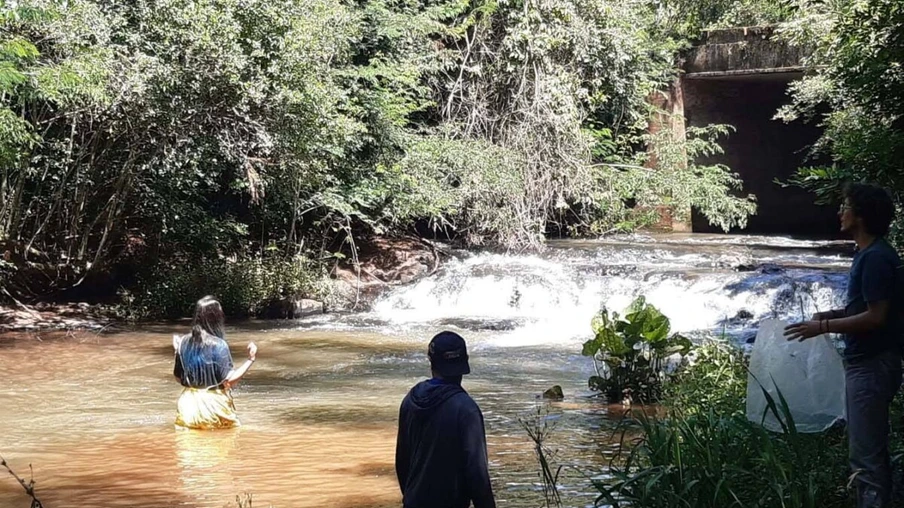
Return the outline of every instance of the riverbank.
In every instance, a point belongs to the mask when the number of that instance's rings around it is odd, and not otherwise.
[[[93,305],[86,303],[67,303],[63,304],[45,303],[40,303],[32,306],[21,304],[9,306],[0,306],[0,332],[32,331],[45,330],[103,330],[116,323],[117,319],[115,309],[109,306]]]
[[[396,287],[413,283],[437,272],[443,259],[451,256],[451,247],[415,237],[373,237],[361,242],[354,255],[338,261],[331,267],[313,266],[309,260],[283,261],[282,265],[301,264],[294,270],[281,266],[278,271],[266,266],[245,266],[237,261],[228,270],[218,271],[219,277],[207,278],[185,271],[185,267],[177,268],[167,275],[166,271],[152,272],[164,280],[154,280],[151,285],[123,292],[117,295],[89,295],[95,298],[115,303],[95,304],[83,302],[49,301],[0,303],[0,332],[48,330],[100,330],[126,322],[152,319],[186,317],[194,300],[204,294],[212,294],[219,298],[230,298],[234,285],[222,285],[220,279],[228,278],[228,272],[247,271],[246,275],[270,269],[265,281],[242,281],[240,287],[256,283],[276,288],[240,296],[245,305],[242,311],[230,313],[229,318],[298,319],[332,311],[365,311],[384,292]],[[299,273],[308,280],[307,286],[318,289],[316,291],[291,288]],[[186,309],[176,315],[159,314],[160,310],[170,306]],[[173,302],[173,298],[183,298],[185,302]]]

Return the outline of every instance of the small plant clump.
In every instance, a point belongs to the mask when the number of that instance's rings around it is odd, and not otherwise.
[[[592,321],[594,337],[583,344],[582,354],[593,358],[598,373],[589,379],[589,388],[602,392],[611,403],[628,402],[655,403],[662,398],[664,381],[669,358],[675,355],[682,357],[691,350],[692,345],[689,339],[678,334],[670,334],[670,320],[657,309],[647,303],[644,297],[639,297],[626,309],[624,318],[613,312],[603,309]]]

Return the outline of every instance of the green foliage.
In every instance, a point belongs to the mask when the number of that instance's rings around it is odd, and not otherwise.
[[[849,475],[845,434],[840,427],[817,434],[798,434],[790,410],[780,391],[777,400],[764,390],[768,410],[775,415],[784,430],[777,434],[746,418],[745,409],[747,372],[745,356],[740,350],[718,340],[695,348],[665,388],[666,416],[662,418],[642,417],[638,420],[640,436],[623,444],[622,454],[614,459],[610,468],[612,479],[594,482],[601,495],[597,501],[638,508],[696,507],[842,507],[851,505],[850,493],[846,488]],[[904,407],[904,396],[899,395],[892,404],[891,451],[899,475],[904,444],[901,415]]]
[[[320,266],[314,264],[303,257],[292,259],[271,256],[246,258],[235,260],[222,259],[189,261],[171,265],[160,265],[143,277],[135,292],[124,295],[126,318],[172,318],[189,315],[200,295],[211,294],[221,302],[225,313],[236,316],[253,316],[263,312],[269,303],[282,298],[310,298],[322,301],[331,299],[331,289]]]
[[[588,236],[648,224],[657,206],[697,208],[723,228],[741,226],[753,208],[749,199],[730,197],[740,182],[724,166],[695,166],[694,159],[715,146],[701,136],[673,145],[657,141],[659,171],[642,171],[651,96],[676,78],[676,53],[686,41],[661,28],[661,3],[648,0],[615,1],[363,0],[172,0],[129,2],[28,0],[0,7],[0,240],[12,242],[25,265],[50,276],[20,281],[20,296],[36,298],[78,286],[95,272],[115,272],[125,258],[171,265],[177,260],[280,255],[290,260],[304,251],[322,259],[350,244],[351,235],[405,232],[425,221],[467,244],[517,249],[539,246],[550,228]],[[642,210],[627,210],[629,200],[642,202]]]
[[[644,134],[639,140],[650,148],[636,157],[633,166],[621,167],[622,178],[617,181],[623,195],[633,197],[641,209],[666,204],[688,221],[691,208],[695,208],[713,224],[728,232],[732,227],[744,228],[748,217],[756,212],[756,201],[754,195],[736,196],[742,189],[742,180],[727,167],[721,164],[703,165],[696,163],[698,159],[723,153],[716,140],[720,136],[728,136],[732,129],[729,125],[712,125],[704,128],[688,127],[686,139],[676,142],[668,132],[662,131],[652,135]],[[649,166],[651,161],[655,161],[656,171],[640,166]],[[669,190],[663,194],[662,189]]]
[[[696,347],[686,356],[685,361],[664,387],[664,404],[680,413],[687,416],[711,413],[721,416],[744,415],[748,373],[747,368],[748,360],[742,351],[736,347],[722,340],[712,340]]]
[[[705,1],[683,0],[666,0],[660,3],[661,16],[663,17],[663,27],[672,33],[685,37],[696,38],[705,30],[711,29],[768,25],[788,20],[794,15],[795,9],[791,2],[784,0],[711,0]]]
[[[890,190],[900,206],[904,182],[901,165],[904,154],[904,72],[900,63],[904,55],[904,8],[896,0],[874,0],[855,2],[814,2],[802,0],[798,3],[799,15],[784,25],[783,32],[792,43],[808,45],[815,48],[810,62],[818,71],[791,86],[793,102],[780,110],[777,116],[784,121],[803,119],[817,122],[825,131],[814,149],[814,155],[831,158],[830,167],[804,167],[789,183],[813,190],[822,202],[839,201],[839,185],[846,181],[868,181],[882,185]],[[900,213],[895,230],[902,231]]]
[[[600,391],[612,402],[620,402],[628,396],[632,400],[644,403],[652,403],[660,400],[665,376],[666,359],[673,355],[685,355],[692,347],[688,339],[677,334],[670,334],[670,324],[668,318],[651,305],[647,304],[643,297],[638,297],[626,310],[623,320],[617,313],[611,313],[604,309],[593,319],[592,325],[595,336],[583,344],[582,355],[593,357],[598,374],[589,379],[589,388]]]
[[[798,434],[790,410],[780,393],[777,401],[763,388],[769,409],[784,428],[782,434],[773,434],[760,425],[749,421],[745,414],[731,406],[743,405],[743,394],[733,403],[727,399],[715,402],[730,411],[720,412],[717,408],[693,407],[689,413],[678,407],[670,407],[669,417],[661,419],[642,417],[639,422],[643,434],[632,443],[623,463],[612,465],[613,480],[594,482],[601,495],[596,502],[605,501],[615,506],[632,506],[636,508],[699,507],[838,507],[850,505],[844,487],[847,470],[847,457],[843,432],[833,429],[824,434]],[[727,368],[729,372],[716,375],[731,381],[737,366],[717,347],[699,358],[699,371],[686,373],[704,390],[724,391],[711,385],[712,374]]]

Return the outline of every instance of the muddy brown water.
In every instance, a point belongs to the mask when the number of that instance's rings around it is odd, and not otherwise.
[[[228,431],[200,432],[177,430],[172,425],[179,386],[172,375],[171,333],[183,331],[178,326],[146,326],[139,330],[109,334],[81,333],[6,334],[0,337],[0,452],[18,474],[27,478],[32,464],[38,495],[46,507],[223,507],[245,492],[253,494],[253,506],[365,508],[401,506],[393,463],[398,405],[409,387],[426,376],[425,337],[354,332],[286,330],[283,324],[251,323],[230,328],[227,336],[237,363],[245,358],[244,346],[252,339],[260,345],[258,360],[234,396],[243,427]],[[536,397],[552,384],[562,384],[568,399],[541,409],[554,428],[548,445],[558,452],[558,462],[568,466],[562,473],[566,506],[590,506],[595,496],[586,476],[598,474],[613,448],[607,444],[613,434],[605,419],[612,410],[586,397],[587,359],[558,347],[493,348],[477,333],[471,339],[473,373],[464,383],[485,413],[492,477],[500,506],[531,507],[542,505],[532,444],[520,425],[545,405]],[[0,507],[28,507],[30,499],[4,470],[0,476]]]
[[[544,505],[532,445],[520,422],[544,407],[538,396],[553,384],[562,385],[567,400],[549,405],[547,422],[554,427],[547,444],[563,468],[560,484],[564,507],[586,507],[596,498],[588,477],[604,474],[623,409],[602,406],[586,390],[586,379],[595,372],[590,359],[580,356],[582,342],[590,336],[589,322],[602,305],[617,311],[641,295],[671,319],[672,330],[694,337],[696,333],[725,334],[743,344],[764,318],[797,319],[815,310],[837,307],[843,299],[849,256],[834,243],[780,238],[697,235],[667,235],[588,242],[554,242],[543,255],[464,254],[447,262],[437,274],[387,293],[370,312],[350,314],[333,313],[298,322],[232,322],[227,334],[236,362],[243,360],[246,343],[252,339],[261,346],[257,362],[234,396],[243,427],[225,432],[177,432],[172,423],[180,387],[172,376],[171,334],[187,332],[186,326],[146,325],[135,330],[101,334],[9,334],[0,338],[0,452],[18,473],[26,475],[31,462],[39,496],[46,507],[222,507],[246,491],[253,495],[253,507],[384,507],[401,505],[393,464],[398,405],[410,387],[428,376],[425,349],[430,336],[443,328],[459,329],[468,340],[473,372],[464,385],[483,409],[487,431],[491,475],[500,507],[531,508]],[[0,469],[0,508],[29,506],[21,488]]]

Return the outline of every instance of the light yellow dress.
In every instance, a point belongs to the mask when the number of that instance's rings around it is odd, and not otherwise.
[[[236,412],[232,395],[229,391],[221,388],[204,389],[194,388],[185,388],[180,396],[177,406],[176,426],[194,429],[207,430],[229,428],[235,427],[240,425]]]

